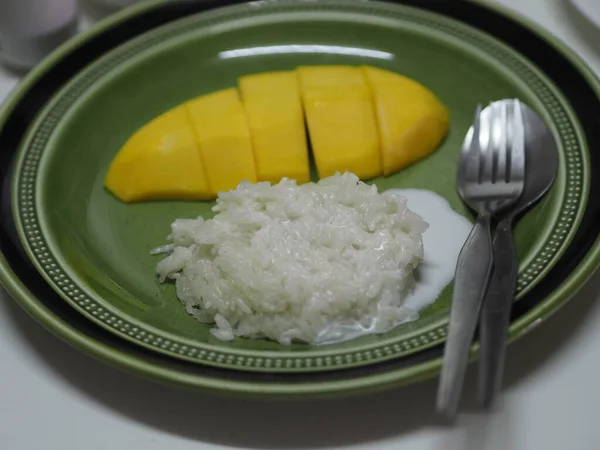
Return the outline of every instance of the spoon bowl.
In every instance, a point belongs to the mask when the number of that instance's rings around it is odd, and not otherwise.
[[[526,158],[524,187],[520,198],[508,208],[501,211],[496,218],[500,221],[514,219],[532,207],[546,194],[553,184],[558,171],[559,159],[557,145],[550,130],[538,114],[528,106],[521,102],[521,106],[525,131],[525,148]],[[512,101],[506,99],[495,102],[482,110],[482,120],[488,120],[491,113],[491,108],[495,105],[507,104]],[[468,133],[472,136],[472,127]]]
[[[524,190],[518,201],[510,208],[503,213],[503,218],[515,218],[538,202],[548,191],[554,183],[558,170],[559,160],[557,144],[550,130],[537,113],[524,104],[522,106],[526,140],[526,156],[527,160]]]

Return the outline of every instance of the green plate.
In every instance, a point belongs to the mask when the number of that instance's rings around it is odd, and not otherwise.
[[[520,221],[514,233],[521,262],[517,298],[524,296],[538,284],[564,253],[577,230],[586,204],[590,180],[587,145],[580,124],[562,91],[530,61],[491,35],[447,16],[407,6],[374,2],[324,1],[281,1],[234,5],[187,17],[150,30],[95,59],[58,91],[36,117],[19,149],[14,175],[12,202],[18,233],[31,260],[47,282],[71,306],[102,327],[141,346],[182,359],[226,368],[274,372],[320,371],[360,366],[397,358],[440,344],[444,340],[450,303],[450,286],[417,320],[380,336],[367,336],[339,344],[317,347],[298,344],[287,347],[265,340],[238,339],[224,343],[211,336],[209,328],[189,317],[177,299],[173,285],[159,285],[153,270],[159,259],[150,255],[150,249],[165,243],[171,221],[180,217],[210,216],[211,202],[153,202],[123,205],[104,189],[103,181],[108,165],[126,139],[141,125],[173,106],[207,92],[235,85],[240,75],[271,70],[290,69],[302,64],[369,64],[399,72],[420,81],[434,91],[449,108],[451,116],[450,132],[442,147],[429,158],[393,176],[372,180],[381,189],[411,187],[431,190],[445,197],[458,212],[469,216],[455,191],[455,172],[460,145],[473,116],[475,103],[516,96],[538,111],[552,129],[559,145],[561,166],[556,183],[549,195]]]

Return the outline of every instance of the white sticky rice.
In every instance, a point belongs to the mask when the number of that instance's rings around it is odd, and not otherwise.
[[[415,318],[416,313],[402,306],[414,283],[413,271],[423,258],[422,234],[429,226],[422,218],[409,210],[404,197],[386,192],[379,194],[376,187],[361,182],[354,174],[344,173],[322,179],[317,183],[297,185],[295,181],[284,179],[276,186],[266,182],[240,184],[235,190],[220,193],[214,210],[217,214],[211,219],[178,219],[171,225],[170,244],[156,251],[171,253],[156,266],[161,282],[170,279],[175,281],[178,296],[188,312],[201,322],[215,324],[212,334],[223,341],[236,337],[269,338],[287,346],[293,341],[321,344],[343,341],[368,333],[384,333],[399,324]]]

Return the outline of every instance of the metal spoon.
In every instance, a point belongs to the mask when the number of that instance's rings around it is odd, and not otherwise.
[[[512,226],[515,218],[531,207],[545,195],[552,185],[557,174],[559,159],[556,143],[550,130],[537,114],[521,102],[525,129],[526,172],[524,189],[518,201],[498,216],[499,223],[496,229],[493,244],[494,265],[482,307],[480,321],[480,399],[485,407],[491,407],[501,387],[506,343],[512,303],[516,286],[518,263],[517,255],[512,236]],[[490,114],[489,109],[493,104],[482,112],[482,115]],[[496,103],[508,102],[510,100],[502,100]]]

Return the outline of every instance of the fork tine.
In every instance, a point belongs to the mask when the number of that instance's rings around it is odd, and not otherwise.
[[[512,132],[512,138],[510,144],[510,170],[508,176],[508,181],[523,181],[525,173],[525,124],[523,118],[523,114],[519,100],[516,99],[511,102],[512,118],[510,125]]]
[[[472,144],[474,140],[478,140],[480,135],[480,130],[482,107],[480,103],[476,104],[476,108],[473,126],[473,139]]]
[[[460,164],[463,179],[467,180],[478,181],[480,177],[480,164],[481,166],[480,149],[481,115],[482,109],[481,104],[477,104],[475,114],[473,125],[469,132],[471,136],[470,143],[468,146],[463,146]]]
[[[505,102],[498,104],[500,120],[502,125],[501,129],[506,131],[498,133],[497,148],[497,164],[495,178],[494,182],[506,182],[508,179],[508,167],[509,163],[508,158],[508,149],[509,135],[511,131],[508,125],[508,106]]]
[[[488,115],[487,119],[482,130],[482,140],[484,143],[480,150],[483,159],[481,173],[481,182],[493,182],[494,168],[494,158],[496,151],[497,137],[500,125],[497,116],[497,107],[492,103],[490,103],[487,109]]]

